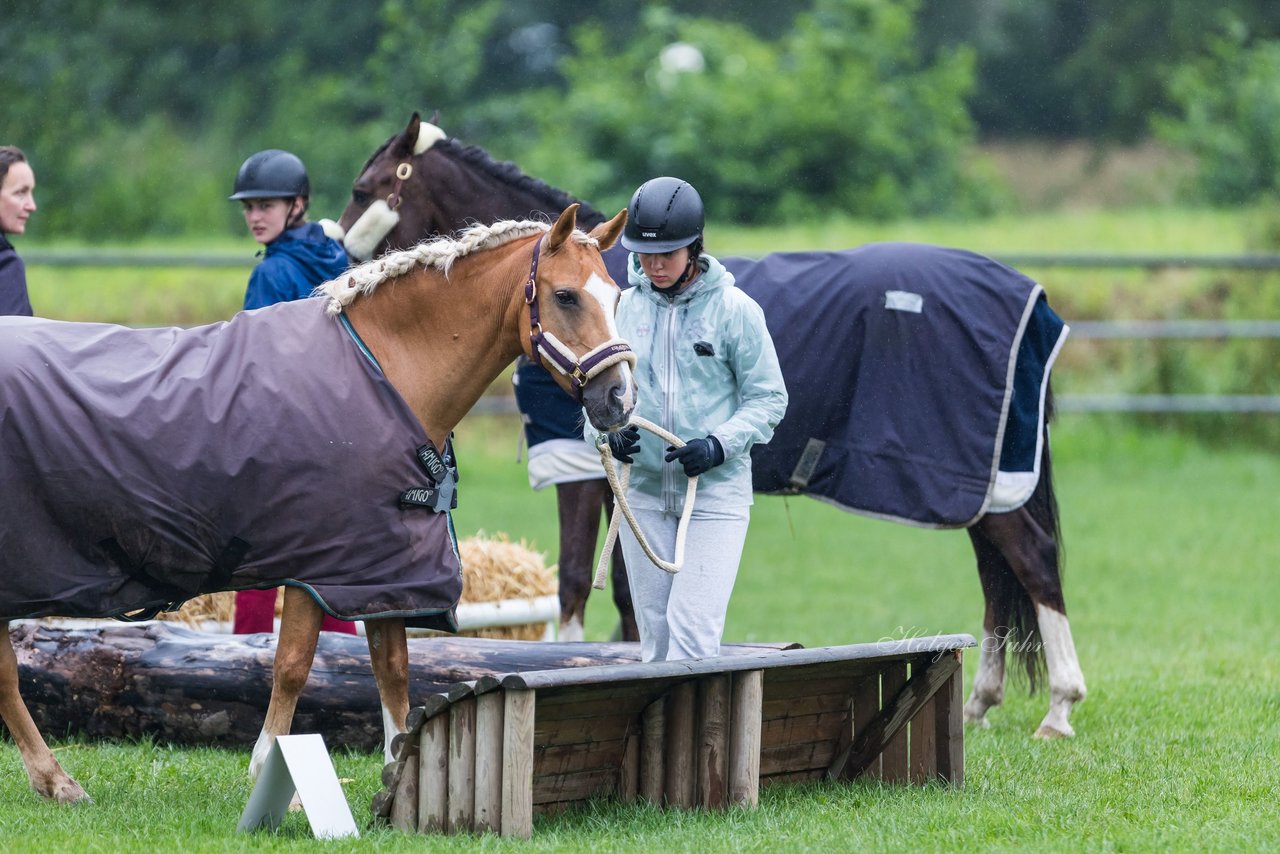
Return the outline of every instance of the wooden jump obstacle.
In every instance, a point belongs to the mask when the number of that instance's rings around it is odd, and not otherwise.
[[[406,831],[455,833],[495,831],[504,836],[530,836],[535,815],[551,813],[600,797],[647,801],[668,808],[722,809],[736,805],[756,806],[760,787],[779,782],[866,778],[920,784],[936,779],[958,786],[964,782],[961,651],[976,644],[971,636],[963,634],[809,649],[745,649],[702,660],[573,667],[492,675],[455,685],[410,711],[408,731],[392,746],[396,759],[383,770],[383,789],[373,798],[374,817]]]

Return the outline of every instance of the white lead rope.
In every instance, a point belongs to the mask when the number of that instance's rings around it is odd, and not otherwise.
[[[689,477],[683,509],[677,528],[674,561],[668,562],[659,557],[650,546],[632,512],[626,499],[626,491],[632,464],[623,463],[620,477],[606,437],[602,436],[598,447],[609,484],[614,495],[616,504],[597,567],[593,584],[593,589],[604,589],[607,568],[620,527],[620,514],[625,517],[638,542],[654,565],[670,573],[679,572],[683,563],[688,523],[693,510],[698,477]],[[686,443],[657,425],[637,416],[633,416],[630,423],[660,437],[675,447],[681,447]]]

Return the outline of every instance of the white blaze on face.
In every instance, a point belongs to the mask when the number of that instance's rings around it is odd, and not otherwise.
[[[593,272],[585,285],[585,290],[595,298],[602,308],[610,338],[619,338],[615,317],[620,294],[616,285],[606,281]],[[618,364],[624,383],[623,400],[630,404],[634,394],[634,386],[630,366],[625,361]]]

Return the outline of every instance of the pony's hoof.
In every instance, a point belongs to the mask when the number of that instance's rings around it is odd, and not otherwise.
[[[1074,737],[1075,732],[1069,725],[1065,725],[1065,730],[1048,724],[1041,724],[1035,733],[1035,737],[1041,739],[1049,740]]]
[[[45,797],[57,803],[70,805],[89,804],[93,803],[92,799],[74,779],[68,778],[66,780],[50,786],[48,790],[39,793]]]

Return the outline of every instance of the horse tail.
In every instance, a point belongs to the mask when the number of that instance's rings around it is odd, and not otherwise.
[[[1058,502],[1053,482],[1052,460],[1049,441],[1049,425],[1054,415],[1054,403],[1052,389],[1050,384],[1046,389],[1045,410],[1040,461],[1040,475],[1035,488],[1024,508],[1048,539],[1050,552],[1044,555],[1044,567],[1056,577],[1049,579],[1051,587],[1061,603],[1061,581],[1065,558],[1065,548],[1061,537]],[[1014,579],[1011,572],[1006,575],[1010,583],[1017,588],[1011,603],[1010,626],[1016,633],[1017,640],[1014,644],[1014,651],[1027,676],[1030,692],[1034,694],[1039,683],[1046,673],[1043,645],[1039,636],[1036,605],[1023,586]]]

